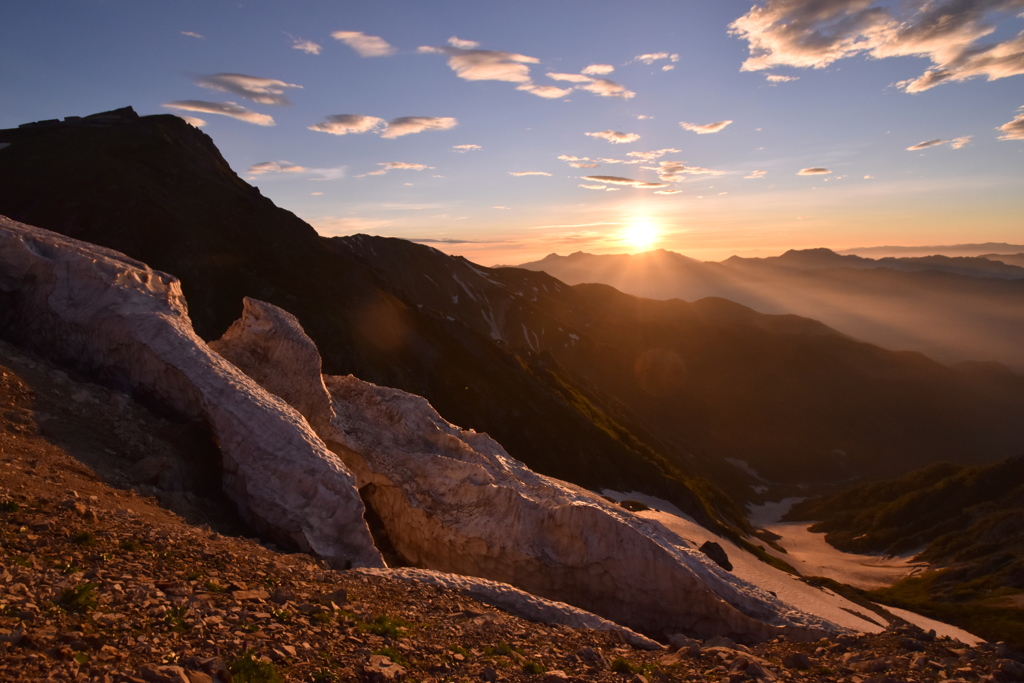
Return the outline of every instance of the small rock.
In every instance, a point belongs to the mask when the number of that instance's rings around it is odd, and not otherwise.
[[[390,658],[382,655],[371,655],[368,662],[363,668],[368,680],[375,683],[399,680],[404,676],[406,672],[405,668],[392,661]]]
[[[732,571],[733,567],[729,559],[727,554],[719,543],[712,541],[706,541],[698,549],[706,555],[717,564],[724,569],[728,571]]]
[[[812,663],[809,657],[804,652],[792,652],[783,656],[782,661],[783,665],[789,669],[806,670],[812,668]]]

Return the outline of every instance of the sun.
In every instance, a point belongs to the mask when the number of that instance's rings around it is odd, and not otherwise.
[[[660,230],[656,225],[648,221],[639,221],[628,224],[624,229],[621,235],[621,240],[631,248],[638,251],[648,250],[656,243],[660,240]]]

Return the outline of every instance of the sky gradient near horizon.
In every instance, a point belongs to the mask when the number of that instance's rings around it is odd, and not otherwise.
[[[0,15],[0,127],[132,106],[142,115],[168,113],[187,117],[210,136],[237,173],[326,235],[369,233],[416,240],[485,265],[524,263],[554,252],[615,253],[661,247],[703,259],[776,254],[791,248],[1024,241],[1024,0],[940,0],[929,2],[858,0],[640,0],[630,3],[601,0],[380,0],[369,2],[40,0],[8,4]]]

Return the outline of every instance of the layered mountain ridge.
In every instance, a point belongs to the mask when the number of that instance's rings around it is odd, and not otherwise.
[[[661,299],[677,298],[691,300],[707,297],[724,297],[764,313],[791,313],[819,320],[841,332],[890,349],[918,351],[946,363],[977,361],[1003,363],[1018,372],[1024,371],[1024,351],[1016,341],[1024,334],[1024,318],[1018,314],[1024,306],[1024,268],[1010,258],[936,255],[872,258],[853,254],[841,255],[827,249],[805,249],[765,258],[732,257],[722,262],[701,262],[664,249],[637,254],[597,255],[579,252],[566,256],[553,255],[519,267],[544,271],[568,284],[603,283],[633,295]]]

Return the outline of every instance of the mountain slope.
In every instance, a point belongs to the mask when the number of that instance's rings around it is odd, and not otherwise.
[[[846,334],[895,350],[916,350],[944,362],[991,361],[1004,363],[1019,371],[1024,370],[1024,348],[1017,342],[1024,334],[1024,268],[977,257],[866,258],[854,255],[840,255],[826,249],[809,249],[763,259],[733,257],[720,263],[702,262],[662,250],[633,255],[596,255],[577,253],[564,257],[553,255],[520,267],[542,270],[567,283],[603,283],[635,295],[661,299],[676,298],[691,300],[713,296],[727,298],[766,313],[791,313],[816,319]]]
[[[826,533],[828,542],[841,549],[856,552],[917,553],[917,558],[931,564],[930,570],[904,579],[892,587],[872,592],[873,598],[960,625],[988,638],[1024,644],[1024,458],[1015,458],[979,468],[940,464],[905,475],[899,479],[862,484],[822,498],[807,500],[791,508],[787,520],[818,520],[810,530]]]
[[[700,468],[722,482],[729,476],[709,463],[723,457],[745,460],[774,481],[840,480],[848,477],[891,475],[943,459],[965,462],[988,461],[1016,453],[1024,444],[1015,418],[1024,407],[1024,378],[983,368],[949,369],[918,354],[893,352],[850,339],[814,320],[788,315],[765,315],[724,299],[655,301],[631,296],[604,285],[566,286],[545,273],[512,268],[484,268],[426,247],[394,239],[359,236],[332,239],[332,244],[389,273],[402,294],[425,309],[433,308],[507,344],[549,356],[599,396],[610,397],[661,443],[680,466]]]
[[[704,495],[693,491],[660,455],[612,420],[596,425],[587,400],[558,367],[543,364],[532,352],[513,353],[465,325],[411,304],[378,271],[337,250],[291,213],[277,207],[234,174],[206,135],[171,115],[139,117],[128,108],[89,121],[0,131],[0,141],[9,145],[0,151],[0,212],[20,221],[116,249],[180,278],[195,329],[205,340],[219,336],[240,314],[243,296],[268,301],[296,315],[321,352],[327,374],[353,374],[368,381],[425,396],[448,420],[493,435],[513,455],[540,472],[589,487],[636,488],[670,499],[710,525],[746,524],[740,511],[715,512]]]

